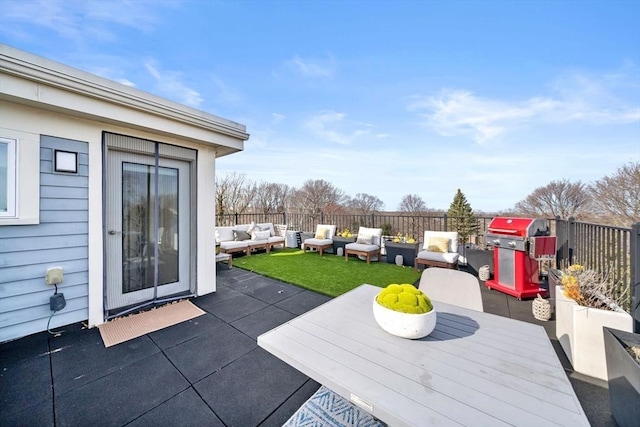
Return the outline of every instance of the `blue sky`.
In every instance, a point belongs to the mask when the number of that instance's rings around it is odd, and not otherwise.
[[[243,152],[219,159],[217,173],[243,172],[252,180],[300,185],[307,179],[325,179],[352,196],[362,192],[380,197],[387,210],[396,210],[403,194],[419,194],[432,209],[447,209],[459,187],[476,211],[508,210],[535,189],[559,178],[588,183],[614,173],[622,164],[640,160],[640,0],[576,1],[208,1],[204,0],[176,1],[3,0],[0,4],[0,42],[244,124],[251,135]]]

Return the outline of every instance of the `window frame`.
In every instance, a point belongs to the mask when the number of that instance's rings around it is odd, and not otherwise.
[[[17,139],[5,137],[0,137],[0,144],[7,144],[7,186],[6,190],[7,198],[7,211],[0,211],[0,218],[15,218],[18,216],[17,185],[18,169],[17,148]]]

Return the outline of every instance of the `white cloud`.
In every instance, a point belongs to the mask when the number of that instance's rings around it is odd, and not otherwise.
[[[151,61],[146,61],[145,67],[149,73],[156,79],[158,90],[166,96],[192,107],[198,107],[203,101],[201,94],[195,90],[189,87],[181,81],[182,77],[181,73],[169,71],[161,72],[155,64]]]
[[[119,28],[123,26],[133,28],[142,32],[151,32],[159,23],[158,11],[160,7],[173,7],[178,3],[171,1],[164,2],[139,0],[134,1],[122,0],[22,0],[20,1],[4,1],[2,8],[3,18],[11,23],[3,31],[21,33],[20,24],[27,24],[47,29],[67,39],[79,43],[95,40],[102,41],[110,41],[116,39]]]
[[[278,113],[272,113],[272,124],[277,124],[285,120],[286,118],[286,116],[282,114]]]
[[[630,73],[626,78],[623,74],[604,75],[598,78],[577,74],[559,77],[552,86],[556,96],[537,96],[518,101],[484,98],[475,95],[470,91],[451,89],[441,90],[437,95],[412,97],[407,108],[424,118],[424,125],[445,136],[465,135],[470,136],[478,143],[483,143],[529,123],[545,124],[578,121],[599,125],[632,123],[640,120],[640,108],[636,100],[627,102],[623,99],[631,93],[638,97],[638,86]]]
[[[326,59],[303,59],[296,55],[291,59],[286,62],[287,66],[305,77],[314,78],[333,78],[335,71],[335,63],[332,58]]]
[[[357,140],[366,136],[371,135],[371,131],[368,128],[369,126],[346,120],[347,116],[346,114],[333,111],[323,111],[305,121],[302,126],[305,130],[309,131],[317,139],[324,141],[334,142],[343,145],[350,145]],[[364,130],[361,126],[365,126]]]

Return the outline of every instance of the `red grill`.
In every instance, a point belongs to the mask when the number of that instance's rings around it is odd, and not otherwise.
[[[539,271],[538,260],[554,258],[556,251],[556,238],[550,235],[549,228],[547,221],[543,219],[495,217],[489,225],[485,241],[494,249],[494,278],[485,282],[486,287],[498,290],[521,299],[535,297],[538,293],[542,296],[546,296],[547,290],[539,286]]]

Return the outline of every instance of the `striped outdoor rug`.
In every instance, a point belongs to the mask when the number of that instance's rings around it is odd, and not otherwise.
[[[386,427],[386,425],[365,411],[359,408],[331,390],[323,386],[321,386],[316,393],[309,398],[292,416],[282,427],[342,427],[346,426],[363,427]]]

